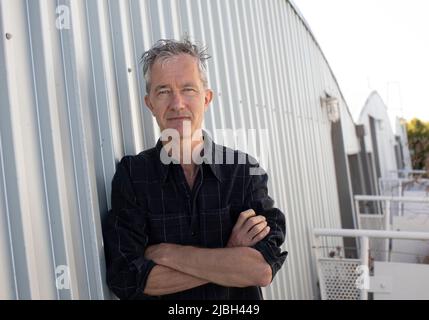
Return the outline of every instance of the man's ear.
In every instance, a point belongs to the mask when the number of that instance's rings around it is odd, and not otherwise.
[[[146,95],[144,98],[146,106],[149,108],[153,115],[153,107],[150,101],[149,95]]]
[[[205,93],[205,97],[204,106],[205,111],[207,110],[209,105],[213,99],[213,91],[210,89],[206,89]]]

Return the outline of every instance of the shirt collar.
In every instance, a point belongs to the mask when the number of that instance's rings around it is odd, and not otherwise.
[[[160,138],[159,138],[157,142],[155,147],[156,149],[157,160],[159,164],[159,173],[161,178],[161,182],[164,183],[168,175],[170,164],[166,164],[161,161],[162,157],[161,154],[166,152],[163,147],[163,144]]]
[[[223,147],[219,145],[215,144],[207,132],[203,130],[204,147],[203,162],[208,165],[211,169],[213,173],[220,182],[222,182],[222,175],[221,164],[223,160]]]
[[[203,129],[203,140],[204,138],[202,161],[207,165],[208,165],[215,176],[222,183],[222,177],[220,164],[223,158],[223,150],[222,146],[215,144],[207,132]],[[161,139],[158,139],[157,143],[155,147],[157,151],[160,172],[161,182],[165,184],[169,171],[171,165],[177,163],[173,161],[168,164],[166,164],[161,161],[162,153],[166,156],[166,152],[163,146]]]

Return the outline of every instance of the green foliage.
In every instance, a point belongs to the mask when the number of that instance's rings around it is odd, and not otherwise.
[[[413,169],[422,170],[423,169],[429,170],[429,122],[425,122],[415,118],[407,123],[407,130],[409,146],[411,157],[412,165]]]

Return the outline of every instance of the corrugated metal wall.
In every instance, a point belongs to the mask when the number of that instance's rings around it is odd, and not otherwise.
[[[0,0],[0,262],[0,298],[89,299],[105,299],[111,297],[104,283],[104,256],[100,222],[110,207],[110,185],[117,161],[125,154],[134,154],[154,144],[158,131],[149,112],[143,107],[144,82],[138,62],[140,56],[158,38],[178,38],[185,33],[207,45],[213,57],[209,64],[209,81],[216,94],[211,111],[206,115],[205,127],[212,132],[216,128],[253,128],[269,130],[271,151],[268,166],[270,192],[279,207],[287,213],[287,240],[285,246],[290,253],[287,262],[265,293],[268,299],[311,299],[317,296],[316,278],[312,261],[309,230],[314,227],[341,227],[330,128],[326,113],[321,107],[320,98],[326,91],[343,101],[335,79],[318,45],[291,3],[285,0],[181,0],[165,1],[121,0],[37,0]],[[64,265],[69,266],[70,289],[57,289],[56,282]]]

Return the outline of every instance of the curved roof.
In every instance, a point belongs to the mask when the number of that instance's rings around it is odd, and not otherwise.
[[[368,115],[378,120],[382,120],[389,124],[389,127],[393,135],[393,131],[389,116],[387,111],[387,107],[383,100],[377,91],[372,91],[368,97],[363,107],[359,116],[359,123],[364,123],[365,117]]]

